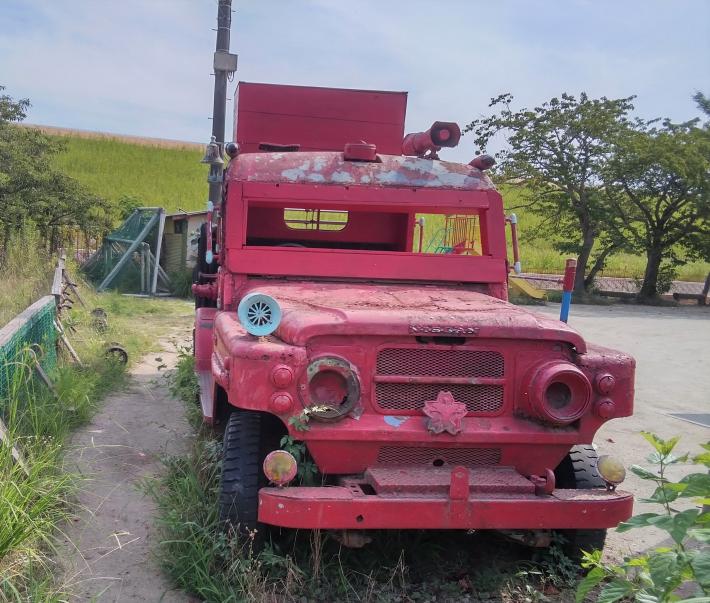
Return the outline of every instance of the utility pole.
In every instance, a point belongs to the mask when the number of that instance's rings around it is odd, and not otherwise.
[[[208,215],[209,229],[208,240],[211,244],[211,232],[212,212],[219,209],[222,196],[222,182],[225,129],[227,86],[228,76],[234,73],[237,67],[237,54],[230,54],[231,0],[218,0],[218,7],[216,47],[214,55],[213,66],[215,79],[214,88],[212,126],[212,137],[202,162],[211,165],[208,177],[209,189]],[[209,245],[208,263],[212,263],[211,245]]]

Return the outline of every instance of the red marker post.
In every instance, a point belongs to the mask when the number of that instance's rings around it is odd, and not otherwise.
[[[562,303],[560,313],[560,321],[567,323],[568,319],[575,279],[577,263],[575,259],[568,259],[566,262],[563,283]]]

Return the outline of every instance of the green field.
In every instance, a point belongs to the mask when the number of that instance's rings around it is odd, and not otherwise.
[[[193,148],[167,148],[124,142],[116,139],[63,136],[68,151],[56,158],[57,165],[82,182],[96,193],[113,200],[126,196],[138,197],[145,206],[161,206],[170,211],[204,209],[207,197],[207,166],[200,163],[202,152]],[[523,270],[529,272],[560,273],[564,266],[564,256],[554,250],[550,242],[536,235],[540,219],[528,211],[516,210],[518,216]],[[609,259],[603,275],[642,278],[645,263],[644,258],[630,254],[619,254]],[[703,281],[710,270],[710,262],[692,262],[680,268],[678,279]],[[506,206],[515,205],[514,199],[516,194],[505,195]],[[435,224],[427,224],[427,237],[435,233]]]
[[[116,200],[123,196],[138,197],[145,206],[162,206],[168,211],[205,209],[208,186],[206,182],[208,167],[200,162],[203,154],[199,150],[190,148],[168,148],[128,143],[116,139],[61,136],[66,144],[66,152],[56,158],[57,166],[86,185],[94,192],[108,199]]]

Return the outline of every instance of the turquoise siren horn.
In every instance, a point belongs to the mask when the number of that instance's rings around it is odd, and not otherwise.
[[[274,332],[278,327],[280,323],[282,315],[281,309],[277,301],[269,295],[256,292],[248,293],[240,302],[237,311],[238,318],[240,323],[248,333],[254,336],[267,336]]]

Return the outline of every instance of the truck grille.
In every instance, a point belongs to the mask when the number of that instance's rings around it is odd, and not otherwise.
[[[376,406],[385,411],[421,411],[425,402],[436,399],[440,391],[450,391],[456,401],[463,403],[470,414],[496,414],[504,405],[504,358],[499,352],[486,350],[402,348],[386,348],[379,351],[377,359],[374,391]]]
[[[462,465],[468,467],[495,465],[500,464],[501,452],[500,448],[445,448],[390,446],[384,446],[380,448],[376,464],[383,466],[436,465]]]

